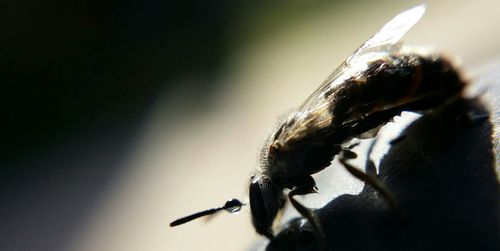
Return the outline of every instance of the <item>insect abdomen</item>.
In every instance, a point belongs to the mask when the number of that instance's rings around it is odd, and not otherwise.
[[[449,60],[441,56],[435,56],[431,57],[419,57],[420,64],[419,67],[421,69],[420,78],[416,95],[415,93],[414,109],[422,109],[420,110],[430,109],[438,105],[451,98],[461,94],[467,83],[462,77],[458,71]]]
[[[334,94],[332,105],[332,114],[335,118],[334,123],[336,127],[349,125],[353,125],[367,117],[383,111],[394,109],[396,113],[406,110],[425,110],[435,107],[449,98],[459,94],[465,86],[465,82],[460,77],[458,73],[449,62],[438,56],[422,56],[415,54],[410,54],[371,62],[367,70],[359,75],[348,79]]]

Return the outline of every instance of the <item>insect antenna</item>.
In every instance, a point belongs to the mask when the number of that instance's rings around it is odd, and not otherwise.
[[[223,206],[209,209],[189,215],[176,220],[170,223],[170,227],[174,227],[180,225],[201,217],[211,215],[220,211],[225,210],[230,213],[235,213],[239,211],[240,211],[241,207],[245,205],[244,203],[243,203],[237,199],[231,199],[226,202]]]

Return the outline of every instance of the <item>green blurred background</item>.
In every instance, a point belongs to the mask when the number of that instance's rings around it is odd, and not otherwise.
[[[0,134],[0,223],[0,247],[4,250],[246,250],[262,244],[252,228],[248,208],[239,215],[220,215],[208,223],[201,221],[172,229],[167,226],[171,220],[192,212],[216,206],[233,197],[244,198],[250,175],[256,169],[259,146],[275,124],[276,117],[302,102],[336,66],[387,21],[398,13],[420,3],[416,1],[217,1],[162,1],[158,0],[103,2],[101,1],[9,1],[1,4],[0,77],[3,116]],[[499,59],[500,2],[491,0],[473,1],[428,1],[427,13],[404,39],[409,44],[433,46],[459,58],[472,77]],[[356,192],[355,182],[348,175],[339,174],[334,186]]]

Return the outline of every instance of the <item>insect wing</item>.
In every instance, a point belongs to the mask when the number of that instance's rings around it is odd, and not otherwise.
[[[399,14],[387,23],[374,35],[359,48],[355,52],[355,53],[346,60],[347,65],[351,65],[357,60],[370,53],[386,53],[392,51],[400,46],[395,46],[400,40],[422,17],[425,11],[425,5],[423,4],[412,8]]]
[[[387,23],[374,35],[369,39],[360,47],[345,61],[337,68],[333,71],[317,90],[300,106],[299,110],[306,110],[322,99],[323,94],[330,91],[341,81],[337,81],[341,76],[345,76],[368,62],[372,59],[385,55],[399,48],[398,43],[403,36],[421,19],[425,11],[425,4],[421,4],[399,14]]]
[[[313,94],[307,98],[305,102],[300,106],[294,116],[295,123],[282,134],[279,140],[283,143],[290,139],[299,137],[312,128],[316,127],[320,128],[330,124],[333,117],[328,110],[329,104],[334,101],[325,96],[334,97],[336,95],[326,95],[324,94],[335,92],[335,88],[345,80],[356,74],[364,70],[369,62],[386,56],[392,52],[397,51],[400,47],[398,43],[401,39],[421,18],[425,11],[425,4],[421,4],[397,15],[387,23],[374,35],[369,39],[338,67],[334,70]]]

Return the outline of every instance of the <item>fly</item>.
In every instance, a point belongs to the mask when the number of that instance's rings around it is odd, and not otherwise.
[[[418,5],[395,16],[339,66],[302,105],[295,109],[267,139],[261,152],[260,171],[252,177],[249,189],[249,199],[253,224],[256,232],[270,239],[274,237],[272,226],[278,214],[283,207],[287,198],[297,211],[310,222],[316,240],[320,249],[326,249],[325,239],[321,225],[314,212],[300,203],[293,197],[318,192],[312,175],[328,167],[335,156],[339,155],[339,161],[350,173],[375,188],[387,201],[392,207],[397,207],[397,202],[387,190],[372,176],[358,170],[346,161],[357,156],[346,146],[352,138],[370,138],[376,136],[378,129],[403,111],[426,111],[438,106],[450,99],[460,97],[466,84],[459,72],[448,59],[438,52],[426,49],[402,46],[400,40],[421,18],[425,11],[425,5]],[[290,190],[286,196],[284,189]],[[239,206],[243,204],[237,200]]]

